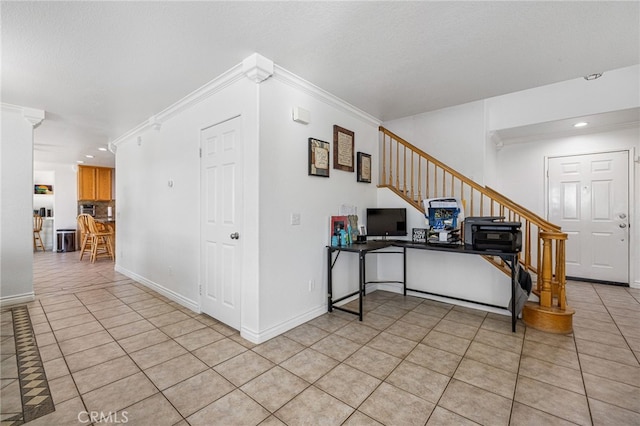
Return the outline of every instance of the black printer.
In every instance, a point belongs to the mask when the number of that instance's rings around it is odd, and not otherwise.
[[[520,252],[522,245],[521,222],[507,222],[503,221],[504,217],[466,217],[464,223],[464,243],[472,246],[474,250],[482,250],[502,252]]]

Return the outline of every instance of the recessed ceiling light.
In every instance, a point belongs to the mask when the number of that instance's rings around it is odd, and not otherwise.
[[[85,162],[82,160],[77,160],[78,165],[79,164],[83,164]]]
[[[107,151],[107,148],[101,147],[97,149],[100,151]]]
[[[586,122],[579,122],[575,124],[574,123],[574,127],[578,128],[587,126],[589,124]]]
[[[87,154],[87,155],[84,156],[87,158],[94,158],[94,156],[92,155]]]

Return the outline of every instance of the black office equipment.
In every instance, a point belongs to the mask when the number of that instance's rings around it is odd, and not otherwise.
[[[494,218],[490,218],[493,220],[481,221],[472,221],[470,226],[472,245],[474,250],[482,250],[502,252],[520,252],[522,245],[521,222],[507,222],[499,221]]]
[[[504,216],[493,216],[477,217],[469,216],[471,217],[466,217],[463,223],[463,232],[464,244],[469,245],[469,246],[473,245],[472,232],[472,225],[475,223],[480,223],[493,222],[497,221],[504,220]]]

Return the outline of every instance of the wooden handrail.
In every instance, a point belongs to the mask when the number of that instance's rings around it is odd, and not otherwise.
[[[382,126],[378,128],[382,135],[382,173],[379,186],[389,188],[424,214],[423,199],[438,197],[457,197],[463,202],[466,217],[473,216],[504,216],[507,221],[518,221],[522,223],[523,245],[520,261],[526,269],[535,274],[542,272],[543,262],[543,240],[540,233],[561,233],[561,228],[489,187],[480,185]],[[506,272],[507,268],[501,260],[488,255],[487,259]],[[562,250],[562,254],[551,257],[564,259],[564,244],[555,243],[553,253]]]
[[[487,194],[491,196],[493,199],[519,213],[533,223],[544,229],[560,231],[561,227],[546,220],[522,206],[516,203],[490,187],[486,186],[484,188]]]
[[[478,184],[472,180],[456,171],[440,161],[418,148],[408,142],[397,135],[381,126],[379,128],[380,131],[401,144],[415,152],[419,156],[427,159],[431,163],[453,175],[464,181],[478,190],[482,190],[484,187]]]

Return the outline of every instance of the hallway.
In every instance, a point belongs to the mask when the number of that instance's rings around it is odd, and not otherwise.
[[[49,425],[126,423],[133,425],[336,425],[551,424],[640,425],[640,289],[571,282],[567,286],[569,305],[576,310],[573,336],[552,335],[526,328],[519,320],[516,333],[510,332],[510,317],[418,298],[379,291],[366,296],[364,321],[360,324],[355,316],[337,311],[317,318],[263,344],[255,345],[241,338],[238,332],[207,316],[197,314],[112,270],[114,263],[102,259],[93,264],[78,261],[78,253],[34,253],[35,301],[27,305],[28,312],[16,305],[1,309],[1,425]],[[31,331],[29,319],[38,349],[25,353]],[[37,372],[43,366],[46,376]]]

